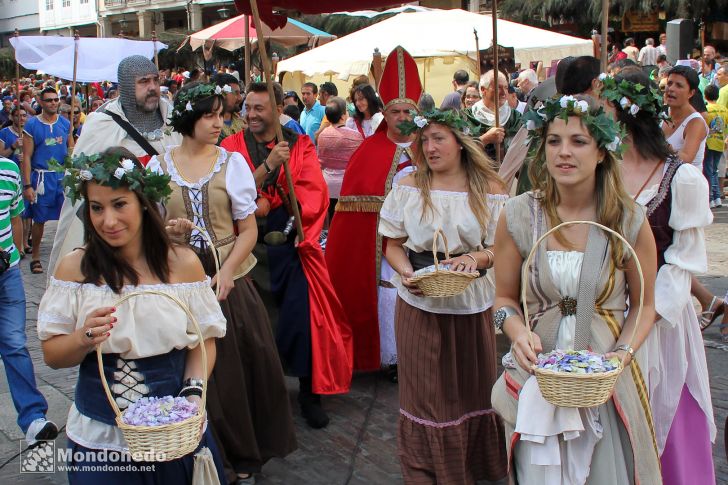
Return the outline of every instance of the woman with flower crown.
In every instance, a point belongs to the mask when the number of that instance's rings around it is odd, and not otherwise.
[[[655,317],[653,301],[656,257],[654,241],[642,209],[629,198],[622,185],[617,156],[621,128],[589,96],[567,96],[546,102],[542,108],[525,116],[528,129],[538,148],[528,172],[534,189],[508,201],[498,224],[495,241],[496,310],[494,323],[511,339],[511,350],[503,359],[504,373],[493,388],[493,404],[505,422],[509,457],[517,484],[661,484],[659,464],[647,394],[638,364],[631,358],[649,332]],[[538,363],[538,353],[558,349],[591,351],[625,360],[626,367],[616,382],[613,396],[604,404],[593,408],[560,408],[545,401],[530,368]],[[637,325],[637,305],[631,305],[625,317],[628,301],[639,302],[640,284],[636,264],[623,245],[602,230],[585,224],[568,226],[538,245],[526,282],[521,279],[522,265],[539,237],[562,221],[595,221],[623,235],[635,249],[645,277],[643,318]],[[525,284],[530,322],[524,322],[520,299],[521,286]],[[526,323],[534,330],[530,341]]]
[[[692,274],[707,272],[707,259],[703,228],[709,225],[713,219],[708,202],[708,185],[700,170],[688,163],[682,163],[661,134],[660,121],[664,111],[661,96],[642,69],[624,70],[613,79],[605,79],[602,96],[612,102],[616,117],[627,129],[627,148],[623,156],[622,171],[625,188],[632,198],[646,209],[658,250],[658,269],[655,287],[656,324],[646,341],[638,358],[642,364],[653,414],[657,444],[661,457],[663,482],[672,485],[684,484],[707,485],[715,483],[711,441],[716,437],[705,352],[698,322],[693,306],[690,292]]]
[[[66,170],[64,182],[73,201],[83,198],[85,244],[61,259],[39,306],[37,327],[45,361],[52,369],[80,366],[74,402],[69,412],[66,428],[72,458],[68,474],[70,484],[106,485],[192,483],[194,452],[174,461],[152,463],[143,457],[131,457],[101,383],[95,348],[101,345],[105,375],[117,405],[123,411],[143,397],[181,396],[199,404],[202,388],[190,384],[208,378],[202,372],[202,354],[195,329],[183,310],[163,295],[144,294],[113,308],[115,301],[131,292],[153,290],[167,293],[184,302],[199,322],[207,354],[207,367],[210,372],[215,364],[215,341],[226,334],[225,320],[200,262],[190,249],[170,243],[158,206],[169,194],[169,178],[145,170],[136,158],[124,148],[112,148],[101,154],[77,156],[58,170]],[[209,428],[204,433],[199,447],[209,447],[217,464],[218,478],[225,484],[221,460]],[[152,417],[143,415],[139,424],[151,424]]]
[[[400,411],[398,437],[400,462],[405,483],[473,484],[481,480],[498,480],[506,476],[505,448],[502,426],[490,403],[491,388],[496,376],[496,347],[491,308],[494,291],[492,281],[484,276],[494,260],[492,246],[496,223],[507,198],[504,187],[479,143],[468,135],[475,130],[460,112],[435,110],[399,126],[403,133],[419,132],[415,141],[418,170],[392,186],[380,212],[379,233],[386,238],[386,259],[396,273],[392,280],[398,294],[395,310],[395,329],[399,367]],[[447,249],[442,238],[436,242],[440,261],[455,271],[479,272],[479,276],[460,294],[442,298],[426,297],[411,280],[415,271],[431,266],[434,232],[441,229],[447,240]],[[445,250],[450,250],[451,259],[443,259]]]
[[[165,208],[168,228],[175,237],[183,237],[199,257],[219,294],[218,298],[228,325],[227,336],[217,342],[218,362],[211,376],[208,397],[210,422],[224,457],[228,480],[242,484],[254,483],[254,476],[270,458],[284,456],[293,451],[296,445],[292,416],[282,369],[266,309],[251,279],[246,275],[257,262],[251,252],[257,240],[257,227],[254,216],[257,192],[252,174],[245,159],[238,153],[230,152],[216,145],[223,123],[223,94],[221,88],[213,84],[189,83],[177,93],[170,125],[183,136],[182,144],[171,148],[162,156],[153,157],[148,166],[151,170],[170,175],[172,194]],[[205,230],[215,247],[210,248],[206,239],[192,224]],[[213,251],[217,252],[221,267],[216,270]]]

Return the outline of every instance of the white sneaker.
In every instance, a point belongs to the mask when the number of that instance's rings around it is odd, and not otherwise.
[[[716,207],[716,203],[715,200],[710,200],[709,206],[710,208],[714,208]]]
[[[31,423],[26,433],[26,438],[29,447],[34,447],[40,440],[50,440],[55,439],[58,435],[58,429],[55,423],[44,418],[38,418]]]
[[[722,201],[720,198],[716,198],[714,202],[715,203],[714,207],[721,207],[723,206]]]

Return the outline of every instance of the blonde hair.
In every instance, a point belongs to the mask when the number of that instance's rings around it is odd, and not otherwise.
[[[479,142],[457,130],[443,124],[437,123],[438,125],[447,127],[455,137],[457,142],[462,148],[460,162],[463,166],[467,175],[468,185],[468,199],[469,205],[480,225],[482,233],[486,233],[490,215],[486,202],[488,193],[492,193],[496,189],[504,187],[504,183],[498,175],[493,161],[485,154],[482,146]],[[418,133],[415,143],[415,161],[417,169],[414,174],[415,185],[419,190],[423,199],[422,219],[426,218],[426,213],[434,214],[435,210],[431,198],[432,172],[425,158],[422,147],[422,130]]]
[[[636,209],[636,203],[627,193],[623,185],[618,160],[611,151],[603,149],[605,155],[602,161],[596,165],[595,196],[597,222],[621,234],[625,234],[625,226],[630,224]],[[556,211],[560,201],[560,195],[554,179],[548,171],[546,160],[546,142],[547,126],[536,153],[530,164],[528,174],[535,194],[549,219],[552,228],[563,222]],[[622,243],[614,235],[608,235],[611,249],[612,259],[617,267],[621,269],[624,265],[625,249]],[[567,247],[571,246],[558,231],[555,235],[557,241]],[[574,115],[568,119],[577,118],[581,124],[580,117]],[[625,215],[629,216],[625,222]],[[585,99],[589,97],[579,97]]]

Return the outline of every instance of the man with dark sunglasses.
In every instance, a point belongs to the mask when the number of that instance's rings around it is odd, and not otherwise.
[[[23,195],[27,203],[24,217],[32,219],[31,236],[33,241],[30,268],[32,273],[37,274],[44,273],[40,260],[40,246],[44,231],[45,221],[58,220],[64,198],[62,182],[63,174],[49,169],[49,163],[51,159],[61,162],[66,158],[68,151],[70,121],[59,115],[60,100],[59,95],[53,87],[47,87],[42,90],[40,96],[42,113],[28,120],[23,129],[23,161],[22,165]]]

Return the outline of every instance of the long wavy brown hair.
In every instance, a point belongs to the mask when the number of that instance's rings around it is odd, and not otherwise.
[[[595,186],[596,222],[624,235],[626,226],[630,224],[637,208],[636,204],[626,191],[623,185],[618,159],[609,151],[603,148],[604,155],[602,162],[597,164]],[[549,219],[552,228],[563,222],[556,211],[561,199],[558,189],[552,176],[548,171],[546,161],[546,138],[547,126],[536,153],[530,164],[528,173],[534,192]],[[613,260],[619,269],[624,267],[625,249],[622,243],[615,236],[608,234]],[[582,99],[588,102],[592,108],[596,109],[596,102],[590,96],[576,96],[577,99]],[[560,243],[567,247],[571,246],[558,231],[555,236]],[[570,122],[582,122],[578,116],[569,117]]]
[[[458,142],[462,148],[460,161],[466,172],[468,181],[468,202],[481,227],[482,234],[486,232],[490,214],[486,202],[488,193],[492,193],[497,189],[502,190],[504,183],[497,173],[494,162],[486,155],[481,144],[472,138],[446,125],[442,124],[452,132]],[[432,172],[426,160],[422,146],[421,130],[415,141],[415,161],[417,169],[414,174],[415,184],[420,191],[423,201],[422,220],[429,214],[434,214],[435,209],[432,203],[431,194]]]

